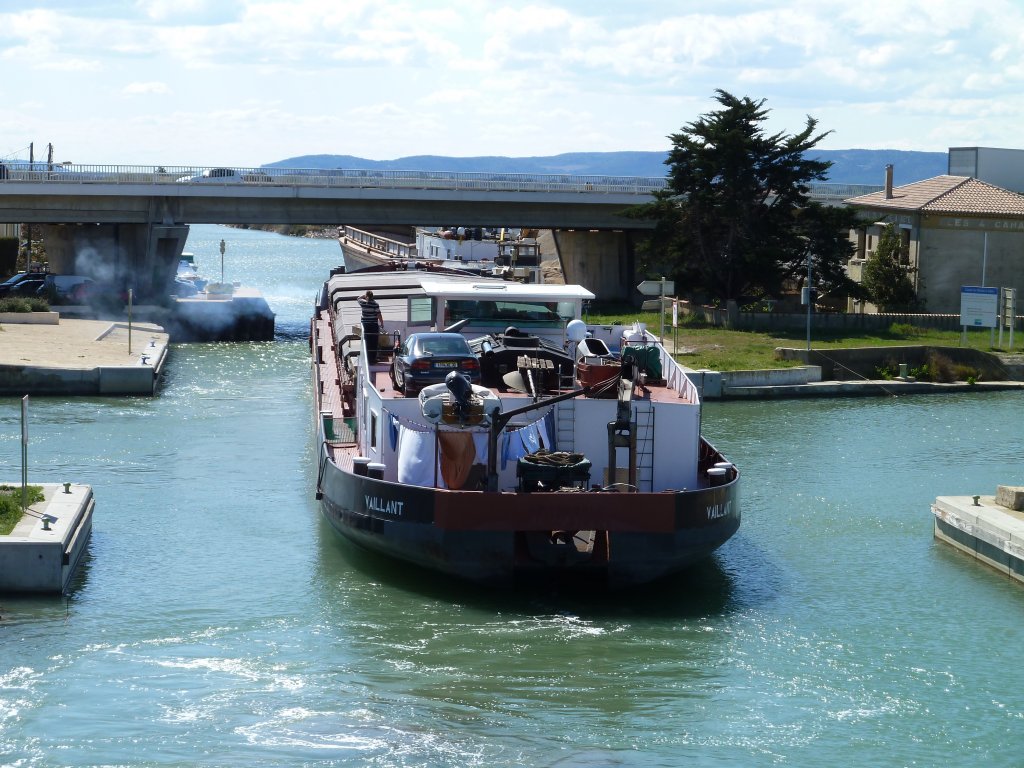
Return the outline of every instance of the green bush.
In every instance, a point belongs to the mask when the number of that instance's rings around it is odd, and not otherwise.
[[[885,380],[892,380],[899,374],[899,364],[894,357],[889,356],[885,358],[881,365],[875,368],[876,377]]]
[[[925,371],[927,375],[920,377],[933,382],[949,383],[957,380],[954,364],[948,357],[936,352],[932,351],[927,354],[927,361],[924,366]]]
[[[50,305],[46,300],[38,297],[12,297],[0,299],[0,312],[25,313],[50,311]]]
[[[892,335],[903,337],[915,337],[924,336],[930,334],[928,329],[915,326],[909,323],[893,323],[889,330]]]
[[[961,364],[954,364],[953,368],[955,380],[960,381],[965,381],[970,384],[974,384],[979,381],[983,378],[982,372],[972,366]]]

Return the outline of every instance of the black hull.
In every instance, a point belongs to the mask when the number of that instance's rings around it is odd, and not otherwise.
[[[456,577],[494,586],[581,579],[592,580],[613,588],[636,586],[665,577],[707,557],[735,533],[740,523],[737,474],[725,485],[692,491],[636,494],[489,493],[440,490],[382,481],[344,471],[321,454],[321,511],[336,531],[364,549]],[[581,552],[563,542],[552,541],[552,531],[598,530],[589,550]]]

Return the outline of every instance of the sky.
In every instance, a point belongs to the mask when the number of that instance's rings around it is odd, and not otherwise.
[[[1024,3],[1019,0],[786,0],[536,0],[32,0],[0,0],[0,158],[27,158],[31,142],[39,159],[52,144],[55,161],[83,164],[253,166],[308,154],[339,154],[382,160],[425,154],[459,156],[544,156],[569,152],[668,151],[671,135],[715,108],[715,89],[761,101],[772,111],[765,130],[796,134],[810,115],[827,134],[818,147],[944,151],[953,146],[1024,147]]]

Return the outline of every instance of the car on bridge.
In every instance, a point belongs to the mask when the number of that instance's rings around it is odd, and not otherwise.
[[[268,173],[260,169],[242,170],[227,168],[213,168],[204,170],[201,174],[181,177],[176,180],[180,183],[213,183],[222,184],[245,183],[270,183],[273,179]]]
[[[177,183],[237,183],[241,181],[241,177],[235,169],[227,168],[213,168],[207,169],[196,175],[184,176],[177,179]]]

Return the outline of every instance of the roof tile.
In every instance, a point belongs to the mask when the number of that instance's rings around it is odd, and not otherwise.
[[[933,178],[894,188],[890,199],[885,197],[885,190],[847,199],[846,203],[854,206],[880,209],[988,216],[999,216],[1024,217],[1024,196],[971,177],[943,175]]]

